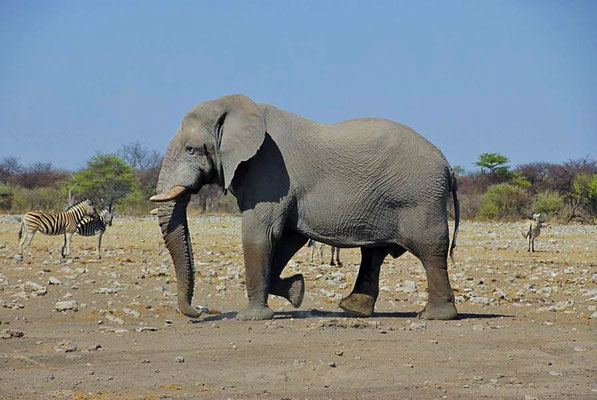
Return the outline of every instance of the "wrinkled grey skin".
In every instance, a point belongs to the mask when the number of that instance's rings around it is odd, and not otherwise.
[[[279,277],[287,263],[309,238],[336,247],[360,247],[363,257],[353,292],[339,304],[352,315],[371,316],[377,296],[380,267],[387,254],[397,257],[408,250],[422,261],[428,280],[428,303],[419,316],[429,319],[453,319],[457,314],[447,271],[447,257],[454,247],[459,218],[456,182],[451,168],[440,151],[410,128],[388,120],[367,118],[332,124],[316,123],[265,104],[257,105],[244,95],[234,95],[199,104],[186,114],[164,157],[154,201],[161,201],[158,212],[162,235],[173,259],[178,282],[178,305],[181,312],[195,318],[200,314],[191,304],[194,284],[193,254],[187,225],[186,210],[190,195],[197,192],[204,184],[217,183],[235,196],[242,214],[242,237],[249,304],[236,315],[239,320],[256,320],[273,318],[273,313],[267,303],[269,293],[285,297],[296,307],[301,305],[305,283],[301,274],[285,278]],[[449,245],[447,201],[450,194],[454,198],[456,222],[453,244]]]

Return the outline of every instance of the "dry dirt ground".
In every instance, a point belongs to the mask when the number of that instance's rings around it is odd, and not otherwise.
[[[155,219],[117,218],[104,237],[104,258],[95,259],[93,238],[73,237],[72,259],[64,263],[58,254],[62,238],[37,235],[33,242],[33,256],[16,261],[18,222],[6,215],[0,221],[0,398],[21,399],[173,399],[185,398],[228,399],[484,399],[597,399],[597,227],[552,225],[543,231],[534,254],[527,253],[519,224],[463,223],[450,273],[461,315],[456,321],[419,321],[414,314],[424,306],[426,284],[421,264],[411,255],[386,260],[382,269],[380,298],[373,318],[347,318],[336,305],[350,291],[358,270],[359,249],[342,250],[343,268],[310,262],[310,249],[302,248],[287,268],[284,274],[304,273],[307,287],[304,304],[297,311],[279,297],[269,299],[276,318],[270,321],[242,322],[235,320],[235,312],[246,304],[239,218],[227,216],[195,216],[190,223],[195,252],[197,278],[194,302],[209,311],[196,321],[177,313],[175,276]],[[57,306],[77,310],[56,311]]]

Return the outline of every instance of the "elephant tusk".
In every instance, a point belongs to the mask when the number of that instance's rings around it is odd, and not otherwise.
[[[149,201],[156,202],[163,202],[173,200],[183,195],[187,190],[187,188],[183,186],[174,186],[169,192],[157,194],[151,197]]]
[[[158,213],[158,208],[155,208],[151,210],[150,213],[152,215],[157,215]]]

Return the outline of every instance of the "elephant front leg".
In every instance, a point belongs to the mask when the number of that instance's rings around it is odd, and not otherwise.
[[[356,282],[353,290],[351,294],[340,302],[339,306],[348,313],[355,316],[367,317],[373,314],[375,304],[379,291],[379,276],[381,265],[389,252],[387,248],[361,248],[362,258]]]
[[[419,317],[423,319],[448,320],[456,318],[458,313],[454,303],[454,298],[452,289],[449,281],[447,269],[447,257],[432,257],[422,260],[426,272],[428,284],[428,302],[424,309],[419,313]]]
[[[243,228],[243,246],[246,276],[246,287],[249,303],[246,307],[239,311],[236,317],[239,320],[261,320],[272,319],[274,314],[267,304],[270,282],[270,271],[272,256],[273,244],[273,240],[265,235],[254,232],[245,233]]]
[[[289,229],[285,229],[280,239],[277,243],[272,262],[269,293],[286,298],[296,309],[301,306],[304,294],[304,279],[302,274],[296,274],[287,278],[280,278],[281,273],[294,254],[304,246],[307,241],[307,238]]]

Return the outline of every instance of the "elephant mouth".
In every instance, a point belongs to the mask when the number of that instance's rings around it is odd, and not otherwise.
[[[170,191],[163,193],[157,194],[151,197],[149,201],[156,202],[165,202],[169,201],[174,200],[184,195],[188,190],[186,187],[177,185],[173,187]]]

